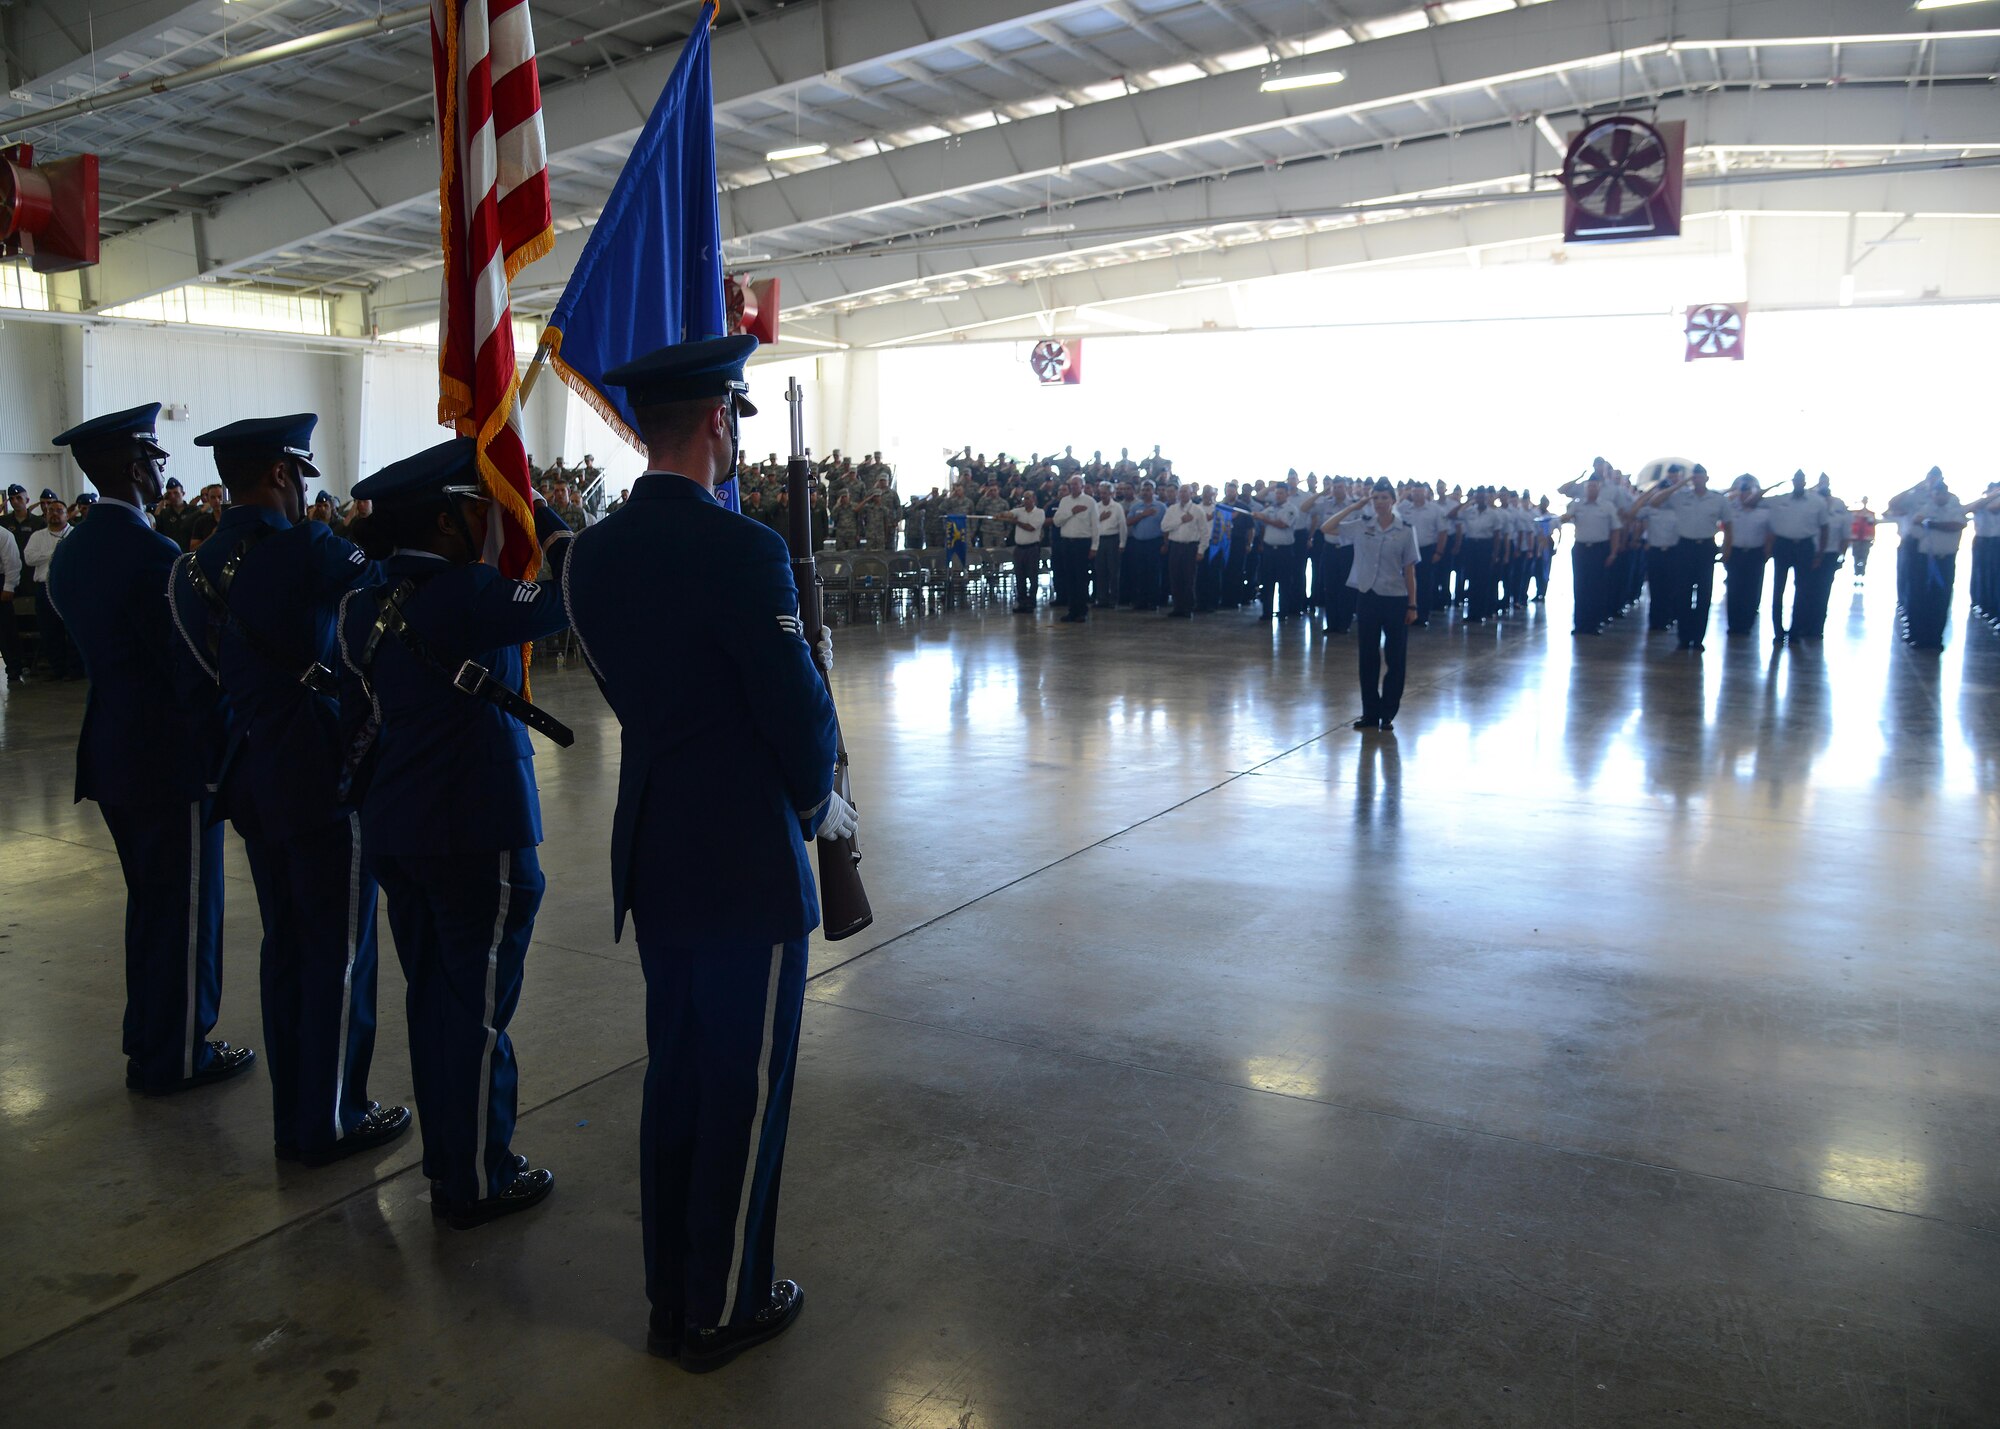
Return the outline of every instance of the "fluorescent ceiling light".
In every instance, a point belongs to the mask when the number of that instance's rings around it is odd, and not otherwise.
[[[793,159],[820,156],[827,152],[828,146],[823,143],[803,143],[795,146],[782,148],[768,152],[765,157],[767,162],[776,162]]]
[[[2000,30],[1964,30],[1855,35],[1796,36],[1789,37],[1685,40],[1672,41],[1650,49],[1677,52],[1774,47],[1812,47],[1865,44],[1917,44],[1951,40],[1993,38],[2000,35]],[[1641,51],[1625,51],[1628,60]],[[1975,0],[1958,0],[1959,3],[1975,3]]]
[[[1262,92],[1277,92],[1338,84],[1346,79],[1345,71],[1334,70],[1309,74],[1286,76],[1265,80],[1259,87]]]
[[[1950,8],[1963,4],[1982,3],[1982,0],[1918,0],[1913,8],[1920,11]]]
[[[1049,236],[1074,231],[1076,225],[1072,223],[1061,223],[1028,227],[1023,230],[1023,236]]]
[[[1203,287],[1217,285],[1223,281],[1220,277],[1209,276],[1191,278],[1180,280],[1177,284],[1177,288],[1186,288]]]
[[[756,253],[730,254],[725,252],[723,256],[726,262],[746,263],[774,261],[773,255],[766,253]]]
[[[922,299],[922,303],[930,305],[952,303],[960,300],[961,295],[957,293],[946,293],[927,296]]]

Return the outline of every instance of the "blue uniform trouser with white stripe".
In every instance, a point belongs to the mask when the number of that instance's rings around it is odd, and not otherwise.
[[[378,855],[370,860],[387,900],[388,917],[407,982],[407,1008],[413,1081],[424,1148],[423,1170],[456,1203],[485,1199],[502,1191],[517,1172],[511,1142],[517,1119],[518,1069],[507,1029],[521,996],[527,952],[546,882],[533,846],[504,851],[440,856]]]
[[[806,939],[772,945],[692,948],[674,945],[672,917],[648,918],[642,900],[633,912],[647,987],[648,1064],[642,1117],[641,1180],[648,1296],[656,1312],[681,1315],[694,1328],[740,1324],[766,1307],[775,1278],[774,1241],[807,964]]]
[[[377,886],[361,861],[358,818],[350,815],[292,840],[245,839],[263,922],[260,968],[266,1062],[273,1090],[275,1146],[286,1152],[322,1153],[357,1126],[368,1111],[367,1085],[375,1035],[377,950],[376,923]]]
[[[124,938],[127,998],[122,1039],[130,1079],[140,1086],[165,1088],[207,1069],[215,1058],[206,1041],[217,1019],[221,986],[221,937],[223,918],[222,829],[209,823],[204,801],[155,805],[100,804],[100,810],[117,849],[127,889]]]

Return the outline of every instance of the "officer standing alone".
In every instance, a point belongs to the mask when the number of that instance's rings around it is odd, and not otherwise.
[[[519,1077],[507,1028],[518,1003],[533,926],[546,884],[536,855],[542,833],[527,722],[567,740],[568,731],[522,700],[522,645],[561,632],[569,623],[556,584],[515,582],[481,561],[494,513],[477,470],[476,443],[459,437],[392,464],[354,487],[374,507],[354,528],[364,554],[383,562],[384,584],[343,596],[338,620],[346,722],[375,722],[359,804],[363,852],[387,899],[389,921],[407,981],[410,1052],[434,1215],[463,1230],[538,1204],[553,1189],[554,1175],[512,1152]],[[537,496],[533,515],[557,578],[571,540],[567,526]]]
[[[91,681],[77,753],[76,799],[97,801],[117,850],[127,889],[124,935],[127,998],[123,1026],[128,1086],[155,1096],[230,1078],[250,1069],[255,1053],[207,1038],[219,1012],[223,903],[222,834],[210,817],[206,787],[209,761],[218,744],[220,715],[214,695],[197,682],[176,683],[169,609],[163,594],[178,550],[146,525],[143,506],[158,499],[166,455],[154,436],[159,403],[86,421],[57,437],[103,496],[100,512],[57,551],[50,567],[48,597],[63,609]]]
[[[756,341],[746,335],[670,346],[611,370],[605,380],[626,389],[650,458],[628,506],[576,540],[563,579],[580,645],[623,729],[620,789],[611,838],[614,932],[631,912],[647,987],[648,1066],[642,1115],[641,1184],[651,1351],[703,1372],[785,1331],[800,1312],[802,1289],[773,1272],[778,1195],[802,1012],[808,935],[820,918],[808,844],[854,831],[853,811],[834,790],[835,713],[801,628],[786,544],[777,534],[720,507],[711,489],[734,466],[739,416],[753,414],[742,372]]]
[[[1395,512],[1396,494],[1389,480],[1377,478],[1367,498],[1334,515],[1322,526],[1338,526],[1343,516],[1360,510],[1364,504],[1372,508],[1370,514],[1347,525],[1354,552],[1347,583],[1357,594],[1356,622],[1362,715],[1352,723],[1354,729],[1391,731],[1405,684],[1408,627],[1418,621],[1417,571],[1421,556],[1412,524]]]

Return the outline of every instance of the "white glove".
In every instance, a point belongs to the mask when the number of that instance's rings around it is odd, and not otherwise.
[[[817,837],[822,840],[835,841],[853,835],[858,827],[858,812],[835,790],[830,793],[827,813],[818,831]]]
[[[822,626],[815,649],[817,661],[823,670],[830,673],[833,666],[833,649],[830,627]]]

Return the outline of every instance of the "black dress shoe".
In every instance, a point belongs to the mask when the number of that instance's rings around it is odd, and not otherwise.
[[[172,1082],[156,1084],[143,1082],[128,1068],[126,1083],[128,1088],[149,1096],[166,1096],[201,1086],[233,1078],[249,1070],[255,1063],[256,1053],[248,1047],[234,1048],[225,1041],[212,1041],[206,1044],[214,1054],[214,1059],[208,1067],[190,1077]]]
[[[678,1357],[682,1367],[692,1373],[703,1373],[719,1368],[744,1351],[774,1338],[788,1328],[797,1318],[803,1303],[803,1291],[795,1281],[781,1280],[773,1284],[770,1304],[749,1321],[739,1326],[710,1329],[688,1329],[683,1336]]]
[[[664,1359],[678,1359],[685,1331],[683,1315],[679,1312],[663,1313],[655,1309],[650,1318],[646,1343],[648,1353]]]
[[[432,1178],[430,1182],[431,1204],[431,1213],[434,1219],[444,1219],[454,1202],[446,1193],[443,1182]],[[524,1172],[529,1169],[528,1157],[515,1153],[512,1157],[513,1168],[516,1173]]]
[[[1351,724],[1351,728],[1360,731],[1373,730],[1379,728],[1379,722],[1376,718],[1364,717],[1355,719]]]
[[[1385,732],[1391,732],[1393,729],[1393,720],[1385,718],[1380,721],[1379,726],[1380,731]]]
[[[476,1228],[496,1219],[530,1209],[548,1197],[554,1186],[553,1172],[546,1168],[529,1168],[525,1157],[516,1155],[517,1168],[510,1181],[497,1195],[474,1201],[455,1201],[440,1194],[440,1182],[432,1182],[432,1216],[446,1221],[452,1228],[463,1230]]]
[[[322,1167],[393,1141],[407,1132],[412,1122],[411,1110],[403,1106],[384,1107],[372,1101],[362,1121],[340,1140],[326,1147],[308,1152],[280,1145],[275,1150],[277,1160],[299,1162],[310,1168]]]

